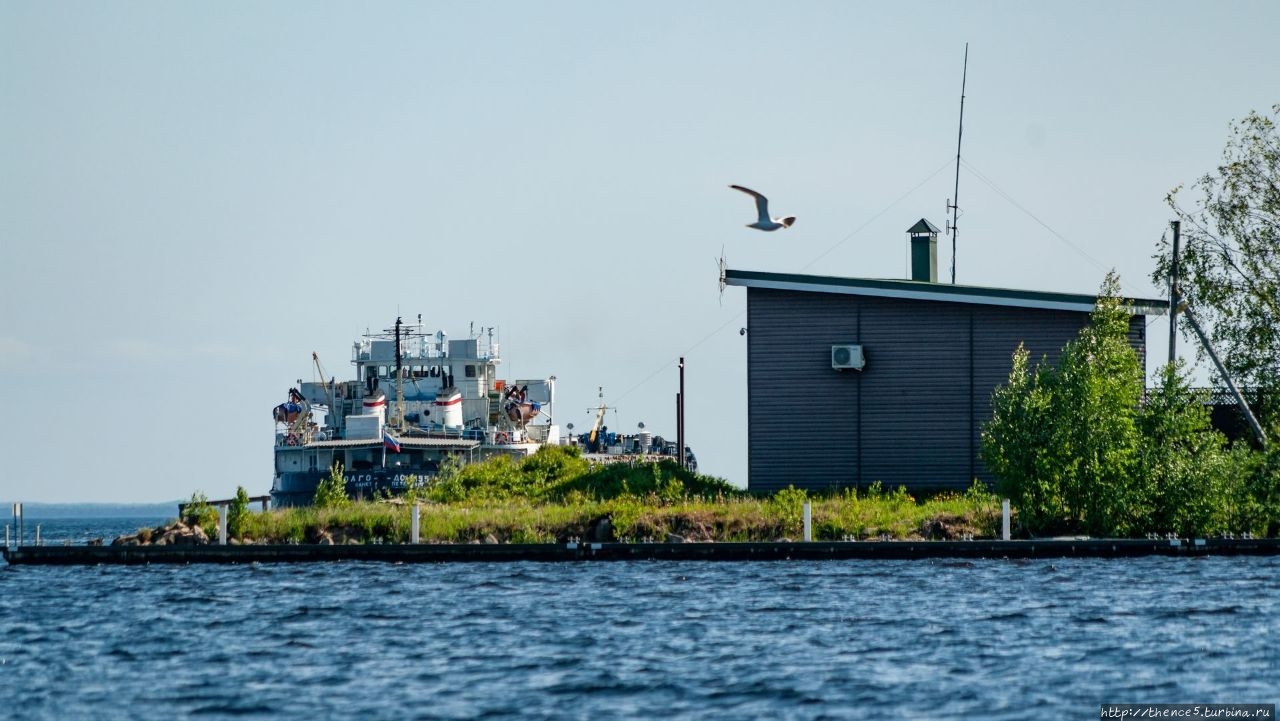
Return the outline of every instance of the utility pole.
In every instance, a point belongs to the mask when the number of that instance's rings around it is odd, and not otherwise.
[[[1177,321],[1179,290],[1180,220],[1171,221],[1173,236],[1170,280],[1169,313],[1170,317],[1168,363],[1173,363],[1176,357],[1176,342],[1178,325]]]
[[[684,358],[680,356],[678,365],[679,369],[679,391],[677,397],[677,429],[678,461],[681,468],[686,468],[685,446],[684,408],[685,398],[684,373]]]

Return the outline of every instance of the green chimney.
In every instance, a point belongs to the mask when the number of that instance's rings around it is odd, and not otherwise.
[[[937,283],[937,236],[940,230],[924,218],[907,230],[910,239],[911,249],[911,280]]]

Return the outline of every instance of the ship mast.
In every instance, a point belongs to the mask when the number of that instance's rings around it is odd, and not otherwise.
[[[403,431],[404,411],[404,403],[403,380],[402,363],[403,359],[401,337],[402,318],[398,316],[396,320],[394,329],[395,335],[396,389],[396,407],[394,421],[395,427]]]

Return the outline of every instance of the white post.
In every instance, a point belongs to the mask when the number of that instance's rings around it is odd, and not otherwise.
[[[5,524],[5,547],[6,549],[11,546],[10,539],[10,528],[9,524]]]
[[[1006,541],[1010,540],[1010,502],[1007,498],[1002,501],[1002,539]]]
[[[228,504],[222,504],[218,506],[219,517],[218,532],[218,541],[219,545],[226,545],[227,541]]]
[[[805,542],[812,542],[812,528],[811,505],[809,501],[805,501],[803,505],[803,534]]]
[[[35,546],[41,546],[41,527],[38,523],[35,530]]]
[[[420,536],[420,504],[415,502],[412,509],[411,516],[411,544],[418,544]]]

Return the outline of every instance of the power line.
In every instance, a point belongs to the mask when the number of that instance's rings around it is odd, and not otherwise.
[[[929,182],[951,164],[950,157],[934,171],[845,236],[800,269],[805,270],[847,242]],[[690,346],[680,355],[687,356],[695,349],[744,316],[745,310],[737,313],[727,321]],[[646,377],[616,398],[615,402],[619,401],[649,382],[676,362],[679,355],[659,367]]]
[[[951,162],[950,157],[925,178],[855,229],[845,236],[839,241],[805,265],[801,267],[801,271],[807,269],[851,239],[901,202],[921,188],[949,166]]]
[[[998,195],[1040,225],[1053,236],[1069,247],[1103,273],[1108,273],[1113,269],[1106,266],[1060,233],[1018,202],[992,180],[966,160],[962,160],[961,164],[977,179],[986,185]],[[1121,285],[1134,293],[1134,288],[1122,279]],[[1157,292],[1149,287],[1142,293]]]

